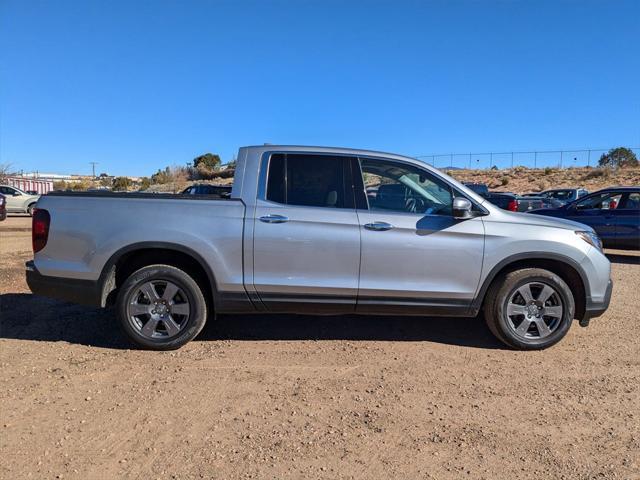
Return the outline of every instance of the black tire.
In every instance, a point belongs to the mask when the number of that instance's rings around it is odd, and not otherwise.
[[[520,350],[539,350],[547,348],[559,342],[566,334],[571,326],[575,312],[575,303],[573,295],[567,284],[557,275],[547,270],[536,268],[527,268],[510,272],[494,280],[485,297],[484,311],[486,323],[493,334],[501,341],[512,348]],[[532,320],[527,320],[529,327],[524,335],[516,333],[517,329],[513,324],[521,318],[523,323],[528,318],[525,314],[507,315],[508,304],[514,297],[524,299],[518,296],[519,289],[528,285],[535,285],[529,288],[529,292],[533,288],[543,288],[547,285],[554,290],[554,294],[547,303],[554,302],[561,306],[562,313],[556,318],[549,317],[543,318],[532,316]],[[542,327],[551,323],[553,330],[547,334],[539,330],[538,323],[532,324],[541,320],[546,323]],[[542,308],[549,309],[558,307],[550,305]],[[522,308],[528,313],[525,301]],[[535,309],[532,304],[530,308]]]
[[[158,264],[144,267],[130,275],[119,290],[116,302],[116,306],[120,322],[127,336],[137,345],[145,349],[156,350],[172,350],[180,348],[198,335],[205,325],[207,317],[207,303],[200,287],[192,277],[184,271],[172,266]],[[189,311],[188,315],[182,318],[184,323],[179,324],[179,332],[170,337],[167,329],[166,337],[151,338],[144,335],[138,322],[151,320],[151,315],[143,314],[137,317],[130,317],[128,311],[129,306],[139,298],[141,287],[150,283],[154,281],[158,285],[169,282],[179,288],[178,294],[181,299],[183,295]],[[161,329],[164,323],[159,323]],[[139,304],[143,307],[147,304]],[[166,317],[172,317],[168,313]]]

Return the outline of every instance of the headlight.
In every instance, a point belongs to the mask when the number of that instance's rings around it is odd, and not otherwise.
[[[582,231],[575,231],[575,233],[583,239],[583,240],[602,252],[603,248],[601,239],[594,232]]]

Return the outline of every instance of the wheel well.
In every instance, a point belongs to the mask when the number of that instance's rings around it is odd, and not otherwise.
[[[575,304],[575,318],[582,319],[585,313],[586,301],[586,297],[585,286],[581,276],[575,268],[568,264],[558,260],[542,259],[523,259],[511,263],[505,266],[493,276],[490,285],[502,276],[510,272],[526,268],[539,268],[547,270],[559,276],[569,287],[573,293]],[[482,295],[486,297],[487,288]]]
[[[103,290],[104,304],[109,305],[114,303],[119,288],[131,274],[143,267],[155,264],[169,265],[181,269],[190,275],[201,286],[203,294],[208,303],[213,301],[213,295],[212,280],[200,261],[187,253],[169,248],[142,248],[127,252],[119,257],[106,273]]]

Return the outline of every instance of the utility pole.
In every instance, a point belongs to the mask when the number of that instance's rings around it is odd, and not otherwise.
[[[98,162],[90,162],[88,163],[92,165],[92,170],[93,178],[97,177],[96,176],[95,173],[95,167],[97,163],[98,165]]]

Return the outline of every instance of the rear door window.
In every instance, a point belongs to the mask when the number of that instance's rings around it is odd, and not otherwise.
[[[267,179],[266,199],[273,202],[290,205],[333,208],[354,208],[353,195],[350,177],[350,166],[349,157],[314,154],[274,154],[270,157]]]

